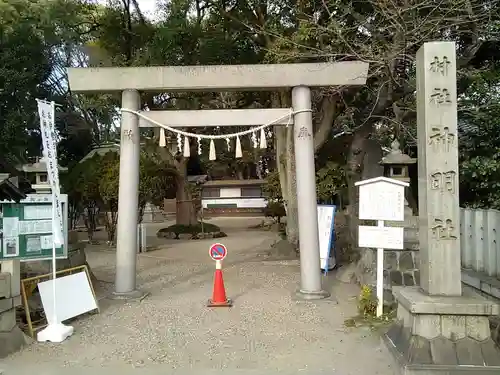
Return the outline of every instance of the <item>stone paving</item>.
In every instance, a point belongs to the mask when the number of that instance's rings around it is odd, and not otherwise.
[[[339,303],[324,301],[314,303],[293,301],[292,294],[299,284],[300,274],[298,262],[291,257],[275,256],[268,251],[277,236],[271,232],[243,229],[249,223],[248,219],[231,219],[232,228],[222,228],[230,235],[220,241],[227,245],[230,254],[224,264],[224,277],[228,296],[234,300],[234,308],[207,309],[204,304],[211,295],[214,266],[207,255],[211,240],[187,241],[169,241],[158,250],[138,255],[138,286],[152,295],[139,302],[127,303],[100,299],[101,314],[82,317],[72,323],[76,334],[61,344],[33,344],[0,362],[0,368],[7,374],[67,375],[88,374],[89,369],[95,375],[118,371],[122,374],[205,374],[218,373],[267,374],[272,373],[287,374],[392,375],[397,373],[392,358],[380,343],[379,335],[367,329],[343,327],[344,320],[355,315],[358,287],[351,284],[340,284],[331,273],[326,279]],[[88,250],[88,260],[98,278],[105,281],[114,280],[114,249]],[[103,282],[99,286],[99,294],[103,296],[112,289],[112,284]]]

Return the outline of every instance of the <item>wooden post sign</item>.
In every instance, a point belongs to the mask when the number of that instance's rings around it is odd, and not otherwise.
[[[400,227],[384,227],[384,221],[404,221],[404,189],[410,185],[401,181],[384,177],[378,177],[358,182],[354,185],[359,186],[359,220],[377,220],[377,226],[359,226],[358,239],[358,247],[377,248],[377,297],[378,301],[377,308],[377,316],[381,316],[383,312],[383,283],[384,249],[403,249],[404,228]]]

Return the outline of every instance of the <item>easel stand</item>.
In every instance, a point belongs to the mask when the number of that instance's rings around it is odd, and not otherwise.
[[[74,330],[72,326],[65,325],[61,323],[49,323],[47,327],[40,331],[37,335],[37,342],[46,342],[48,341],[56,343],[60,343],[73,334]]]

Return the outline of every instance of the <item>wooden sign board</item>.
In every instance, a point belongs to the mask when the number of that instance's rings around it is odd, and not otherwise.
[[[404,221],[404,202],[405,204],[404,190],[409,184],[398,180],[381,177],[361,181],[355,184],[359,187],[359,219],[364,220]]]
[[[386,227],[364,226],[359,226],[358,239],[358,243],[359,247],[370,248],[403,250],[404,246],[403,242],[404,238],[404,228],[400,227]]]

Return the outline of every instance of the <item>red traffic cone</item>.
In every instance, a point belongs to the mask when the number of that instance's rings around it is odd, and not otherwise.
[[[214,275],[214,283],[213,294],[212,299],[208,300],[207,307],[232,307],[232,301],[226,297],[225,287],[224,284],[222,270],[217,268]]]

